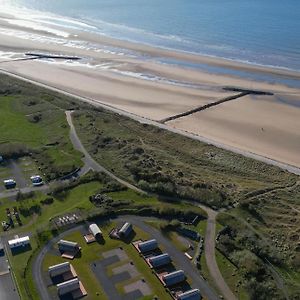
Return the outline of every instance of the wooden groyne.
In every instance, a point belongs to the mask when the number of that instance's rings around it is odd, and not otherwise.
[[[239,92],[241,93],[245,92],[249,94],[256,95],[267,95],[272,96],[273,94],[273,93],[265,91],[256,90],[240,88],[236,87],[226,86],[228,87],[224,87],[223,90],[228,91]]]
[[[233,87],[224,87],[223,89],[227,91],[239,92],[237,94],[223,98],[217,101],[213,102],[207,104],[190,110],[179,114],[177,114],[161,120],[159,122],[164,124],[164,123],[193,114],[207,109],[221,104],[227,102],[243,97],[247,95],[273,95],[273,93],[262,91],[255,90],[251,90]]]
[[[48,54],[38,53],[29,52],[24,54],[27,56],[31,56],[31,59],[41,59],[43,58],[54,59],[73,60],[79,60],[82,58],[75,56],[56,55]]]

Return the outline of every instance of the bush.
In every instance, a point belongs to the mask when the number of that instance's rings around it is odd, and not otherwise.
[[[173,231],[179,228],[180,226],[181,228],[181,224],[177,219],[176,221],[175,219],[170,222],[161,222],[160,227],[161,230],[164,231]]]
[[[18,192],[17,196],[16,197],[16,201],[20,201],[32,198],[36,197],[35,196],[35,192],[32,191],[27,193]]]
[[[31,151],[26,145],[18,143],[11,143],[7,144],[0,144],[0,152],[3,157],[10,158],[17,158],[27,156]]]
[[[19,207],[20,214],[24,216],[24,217],[33,216],[31,215],[36,214],[40,215],[41,213],[41,206],[37,204],[35,204],[28,208],[29,207],[22,207],[24,206]]]
[[[51,197],[49,197],[45,198],[45,199],[40,201],[41,204],[44,205],[51,205],[54,201],[55,200]]]
[[[32,123],[37,123],[42,119],[42,115],[40,114],[32,114],[34,115],[30,115],[28,118],[28,121]]]

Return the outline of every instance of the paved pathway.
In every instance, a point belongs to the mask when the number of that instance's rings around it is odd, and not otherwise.
[[[4,247],[4,252],[0,254],[0,299],[3,300],[20,300],[20,297],[15,283],[13,271],[10,268],[7,251],[10,251],[7,246],[7,240],[2,237],[1,236],[0,241]]]
[[[207,220],[207,224],[204,242],[205,257],[208,269],[210,274],[219,290],[226,300],[235,300],[237,299],[228,286],[223,277],[221,273],[216,260],[215,247],[216,217],[218,212],[203,205],[199,205],[202,209],[206,211],[208,216]]]

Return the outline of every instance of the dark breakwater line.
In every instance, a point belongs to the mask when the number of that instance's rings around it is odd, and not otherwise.
[[[223,90],[229,91],[238,92],[238,94],[232,95],[214,102],[209,103],[205,105],[201,106],[185,112],[171,116],[167,118],[160,120],[159,122],[164,124],[164,123],[193,114],[221,104],[230,101],[243,97],[247,95],[273,95],[273,93],[262,91],[255,90],[251,90],[234,87],[224,87]]]

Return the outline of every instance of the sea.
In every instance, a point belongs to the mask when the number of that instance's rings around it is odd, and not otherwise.
[[[38,28],[49,25],[49,31],[63,38],[68,36],[68,28],[81,29],[114,38],[141,43],[158,47],[193,53],[253,64],[293,70],[300,72],[300,0],[154,0],[0,0],[0,12],[14,13],[17,19],[10,21],[26,27]],[[51,28],[51,24],[59,25],[61,30]]]

